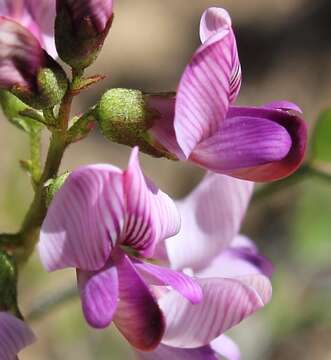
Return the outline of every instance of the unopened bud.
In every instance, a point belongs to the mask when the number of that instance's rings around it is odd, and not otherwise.
[[[66,91],[68,85],[66,75],[60,65],[42,49],[38,41],[27,29],[15,22],[6,18],[0,17],[0,88],[9,90],[27,104],[37,109],[52,107],[60,102]]]
[[[58,53],[62,60],[68,64],[73,68],[77,70],[82,70],[89,66],[97,57],[103,45],[105,39],[110,29],[113,17],[113,7],[112,0],[83,0],[79,1],[73,0],[57,0],[57,15],[55,25],[55,40]]]

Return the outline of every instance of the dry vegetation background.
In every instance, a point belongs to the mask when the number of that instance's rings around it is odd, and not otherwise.
[[[101,56],[88,72],[106,74],[108,79],[91,91],[87,92],[75,102],[75,111],[82,112],[97,100],[106,88],[113,87],[133,87],[151,91],[174,90],[185,65],[199,43],[198,28],[201,13],[209,6],[221,6],[227,8],[232,16],[238,40],[244,78],[239,104],[261,104],[276,99],[287,99],[298,103],[303,108],[306,120],[313,124],[320,110],[331,106],[331,32],[330,28],[331,4],[329,0],[235,0],[231,1],[185,0],[116,0],[115,5],[115,21]],[[276,266],[273,302],[264,310],[232,331],[242,348],[244,360],[282,360],[305,359],[331,360],[331,313],[329,307],[331,296],[331,223],[331,185],[312,180],[252,206],[244,225],[245,231],[254,238]],[[21,354],[23,360],[105,359],[128,360],[131,356],[128,346],[118,336],[114,329],[99,331],[89,329],[82,319],[79,301],[73,300],[33,324],[40,342]],[[0,165],[0,228],[3,232],[16,230],[31,200],[31,191],[29,181],[18,168],[17,161],[27,156],[28,150],[27,141],[20,132],[1,118],[0,127],[0,141],[2,153]],[[46,275],[36,258],[28,264],[29,271],[20,281],[22,307],[27,313],[50,294],[58,294],[62,289],[74,284],[75,273],[69,270]],[[143,157],[144,170],[162,188],[174,196],[183,196],[198,182],[203,172],[191,166]],[[72,169],[79,165],[96,162],[110,162],[123,167],[127,164],[129,149],[108,143],[97,133],[69,149],[63,162],[63,170]]]

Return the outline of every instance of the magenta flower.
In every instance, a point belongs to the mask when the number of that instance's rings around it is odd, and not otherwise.
[[[23,349],[28,346],[35,342],[35,336],[27,325],[21,320],[8,313],[4,312],[0,312],[0,354],[1,360],[13,360],[17,359],[16,355]]]
[[[254,181],[269,181],[284,177],[296,170],[302,161],[305,151],[307,135],[306,126],[297,113],[300,109],[295,105],[285,101],[272,104],[258,108],[242,107],[233,107],[232,105],[238,95],[241,83],[241,70],[235,37],[232,28],[230,16],[223,8],[209,8],[202,16],[200,30],[202,46],[196,51],[181,77],[176,97],[149,96],[149,106],[159,111],[160,115],[151,131],[156,140],[169,151],[182,160],[188,160],[208,170]]]
[[[0,0],[0,15],[8,18],[14,20],[29,30],[33,34],[40,44],[54,59],[57,55],[55,47],[54,36],[55,5],[55,0]]]
[[[156,188],[141,172],[138,161],[138,151],[136,147],[132,153],[128,168],[124,171],[109,165],[95,165],[83,167],[71,174],[52,202],[45,220],[42,226],[39,247],[39,251],[43,265],[49,271],[70,267],[76,267],[83,312],[88,323],[95,328],[104,328],[113,321],[120,331],[134,347],[143,350],[150,350],[156,347],[163,336],[165,324],[162,312],[149,286],[170,286],[194,303],[200,302],[202,296],[200,286],[195,283],[192,278],[181,273],[143,261],[141,257],[152,257],[157,244],[178,232],[180,219],[175,205],[168,196]]]
[[[73,0],[57,0],[57,12],[61,11],[61,9],[65,7],[68,9],[75,28],[78,32],[81,27],[86,27],[86,25],[92,26],[95,32],[100,34],[100,33],[104,32],[106,28],[111,20],[113,13],[113,0],[83,0],[79,1]],[[81,29],[82,32],[86,29]]]
[[[203,300],[194,306],[179,297],[172,291],[167,291],[159,297],[159,304],[165,316],[167,326],[161,345],[152,353],[137,353],[138,359],[143,360],[191,359],[215,360],[222,356],[230,360],[240,360],[239,348],[223,333],[268,303],[271,297],[271,286],[269,278],[272,273],[272,266],[269,261],[260,255],[252,242],[243,236],[238,236],[239,228],[249,200],[253,185],[249,182],[215,174],[208,174],[199,186],[189,196],[177,203],[183,220],[181,230],[173,239],[166,240],[165,247],[159,244],[157,253],[175,269],[190,272],[201,286],[203,293]]]
[[[57,0],[57,13],[55,30],[57,51],[61,59],[76,69],[84,69],[90,65],[96,58],[100,51],[111,26],[113,18],[113,0],[83,0],[79,1],[71,0]]]

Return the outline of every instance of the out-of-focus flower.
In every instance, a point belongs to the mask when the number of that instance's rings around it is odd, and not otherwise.
[[[56,45],[60,58],[76,69],[83,69],[90,65],[96,58],[110,29],[113,18],[113,0],[83,0],[79,1],[73,0],[57,0],[57,13],[55,31]]]
[[[149,107],[158,110],[160,115],[151,131],[158,143],[182,160],[189,160],[209,170],[245,179],[257,181],[269,181],[284,177],[295,171],[302,162],[306,146],[307,132],[305,123],[298,115],[299,107],[286,101],[277,102],[257,108],[243,107],[233,107],[232,105],[238,95],[241,83],[241,71],[236,42],[229,14],[222,8],[209,8],[202,16],[200,30],[202,46],[196,51],[181,77],[176,96],[150,96],[148,100]]]
[[[199,304],[192,305],[179,297],[172,291],[166,291],[159,298],[159,304],[165,316],[167,326],[161,345],[152,353],[137,353],[137,357],[142,360],[188,359],[199,359],[215,360],[222,356],[230,360],[240,360],[239,348],[223,333],[245,318],[264,306],[270,300],[272,290],[269,278],[272,273],[272,266],[269,261],[260,255],[254,245],[249,239],[237,234],[251,194],[253,184],[247,181],[235,179],[222,175],[208,174],[199,186],[190,195],[177,203],[183,220],[181,230],[173,239],[166,240],[165,247],[160,244],[157,250],[158,255],[173,268],[191,273],[202,287],[203,299]]]
[[[35,342],[35,337],[31,330],[26,323],[10,314],[5,312],[0,312],[0,356],[1,360],[15,360],[17,355],[21,350]]]
[[[55,0],[0,0],[0,15],[11,19],[25,27],[31,32],[40,43],[40,44],[54,59],[57,55],[55,47],[54,34],[55,12]]]
[[[153,285],[162,287],[170,286],[193,303],[200,302],[202,294],[200,286],[196,284],[192,278],[179,272],[143,261],[143,257],[153,256],[157,244],[178,232],[180,221],[178,211],[170,198],[154,186],[141,172],[138,161],[138,151],[136,147],[132,153],[128,168],[124,171],[109,165],[95,165],[83,167],[71,173],[61,189],[56,194],[51,204],[41,230],[39,251],[43,265],[49,271],[70,267],[76,268],[83,311],[86,319],[91,326],[102,329],[113,322],[133,346],[142,350],[151,350],[158,345],[164,333],[165,324],[162,312],[150,288]]]
[[[26,103],[36,108],[44,108],[53,106],[61,100],[67,88],[67,80],[66,75],[62,69],[52,57],[43,50],[37,38],[25,27],[13,20],[4,17],[0,17],[0,88],[9,90]]]

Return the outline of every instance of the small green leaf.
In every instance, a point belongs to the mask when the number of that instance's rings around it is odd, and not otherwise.
[[[328,109],[320,114],[317,122],[312,136],[311,147],[311,157],[312,161],[325,162],[331,163],[331,109]]]

